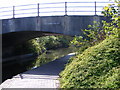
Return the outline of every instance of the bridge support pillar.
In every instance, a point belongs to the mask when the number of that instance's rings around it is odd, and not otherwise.
[[[38,16],[36,19],[36,31],[41,31],[41,18]]]
[[[70,28],[69,25],[70,27],[70,21],[69,16],[65,15],[64,18],[64,33],[67,33],[69,36],[70,30],[69,32]]]
[[[93,17],[93,21],[100,22],[100,17],[96,15]]]
[[[0,83],[2,83],[2,20],[0,20]]]
[[[94,26],[99,25],[101,26],[102,25],[100,21],[101,21],[99,16],[95,15],[93,18],[93,25],[96,25]],[[94,23],[95,20],[96,23]]]
[[[0,20],[0,34],[2,34],[2,20]]]
[[[15,30],[15,24],[16,26],[15,21],[16,20],[12,19],[8,21],[9,25],[10,30],[9,28],[10,32],[14,32]]]

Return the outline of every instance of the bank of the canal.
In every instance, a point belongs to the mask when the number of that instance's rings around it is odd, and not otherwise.
[[[13,64],[6,64],[8,65],[3,64],[2,77],[3,80],[1,81],[6,81],[4,80],[9,79],[18,74],[24,72],[28,70],[30,70],[34,68],[36,68],[42,65],[54,60],[64,56],[75,51],[74,48],[70,47],[68,48],[61,48],[53,50],[49,50],[45,52],[38,56],[34,56],[26,58],[22,58],[22,60],[22,61],[26,61],[28,62],[23,62],[21,63],[20,61],[21,59],[18,59],[17,57],[18,62]]]
[[[59,73],[64,69],[65,65],[69,59],[71,57],[75,55],[75,53],[71,53],[65,56],[50,62],[46,64],[42,65],[39,67],[35,68],[31,70],[29,70],[23,73],[21,73],[17,75],[10,79],[8,79],[0,85],[0,89],[5,88],[13,88],[11,89],[16,90],[16,88],[54,88],[52,89],[57,88],[59,88],[60,84],[59,83],[58,77],[59,79]]]
[[[8,79],[0,85],[0,89],[4,88],[8,88],[8,89],[12,88],[12,90],[16,90],[16,88],[54,88],[52,89],[57,88],[61,87],[60,86],[59,79],[58,81],[59,75],[59,73],[64,69],[65,65],[69,59],[71,57],[75,55],[75,53],[71,53],[67,55],[63,57],[62,57],[59,59],[57,59],[41,66],[25,72],[17,75],[10,79]]]

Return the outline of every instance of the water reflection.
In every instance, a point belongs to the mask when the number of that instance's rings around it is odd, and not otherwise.
[[[24,60],[28,62],[20,63],[16,63],[8,65],[7,66],[3,64],[2,67],[3,67],[2,70],[2,81],[7,80],[5,79],[11,78],[16,75],[20,73],[22,73],[28,70],[39,67],[40,66],[54,60],[64,56],[75,51],[75,49],[71,47],[67,48],[62,48],[54,50],[49,50],[46,52],[45,52],[37,57],[36,56],[22,59],[24,62]],[[20,61],[19,59],[16,60]]]
[[[74,48],[70,47],[68,48],[62,48],[55,50],[49,50],[46,52],[45,52],[37,57],[36,60],[34,60],[32,64],[29,66],[28,65],[28,69],[32,69],[40,66],[54,60],[64,56],[75,51]]]

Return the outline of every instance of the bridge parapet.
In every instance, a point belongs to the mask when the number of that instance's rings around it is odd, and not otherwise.
[[[108,4],[112,4],[115,2],[98,2],[94,1],[96,2],[61,2],[45,3],[31,4],[23,5],[19,5],[8,7],[0,7],[0,14],[1,12],[0,17],[1,19],[12,18],[26,17],[37,16],[54,16],[52,15],[56,16],[63,15],[61,16],[68,15],[101,15],[101,11],[104,9],[102,8]],[[115,6],[116,8],[118,7],[116,6]]]
[[[88,25],[93,24],[93,21],[96,20],[101,22],[102,20],[106,20],[106,18],[102,16],[47,16],[43,17],[32,17],[20,18],[6,19],[0,20],[0,24],[2,24],[2,34],[13,32],[30,31],[36,31],[47,32],[56,33],[68,35],[72,36],[77,35],[82,35],[81,29],[86,29]]]
[[[11,47],[18,44],[23,43],[21,42],[25,41],[38,37],[49,35],[60,35],[58,34],[73,36],[83,36],[83,33],[81,29],[87,29],[88,25],[92,25],[94,20],[98,21],[107,20],[105,17],[101,16],[46,16],[42,17],[30,17],[22,18],[6,19],[1,20],[0,23],[2,27],[2,36],[3,44],[2,42],[3,47]]]

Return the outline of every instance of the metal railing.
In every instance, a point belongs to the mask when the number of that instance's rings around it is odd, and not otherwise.
[[[23,5],[8,7],[1,7],[0,10],[0,18],[8,17],[11,18],[23,17],[30,16],[47,16],[45,15],[49,16],[58,14],[59,15],[91,15],[89,14],[94,15],[100,15],[103,7],[106,5],[104,4],[112,3],[114,2],[57,2],[55,3],[43,3],[33,4]]]

